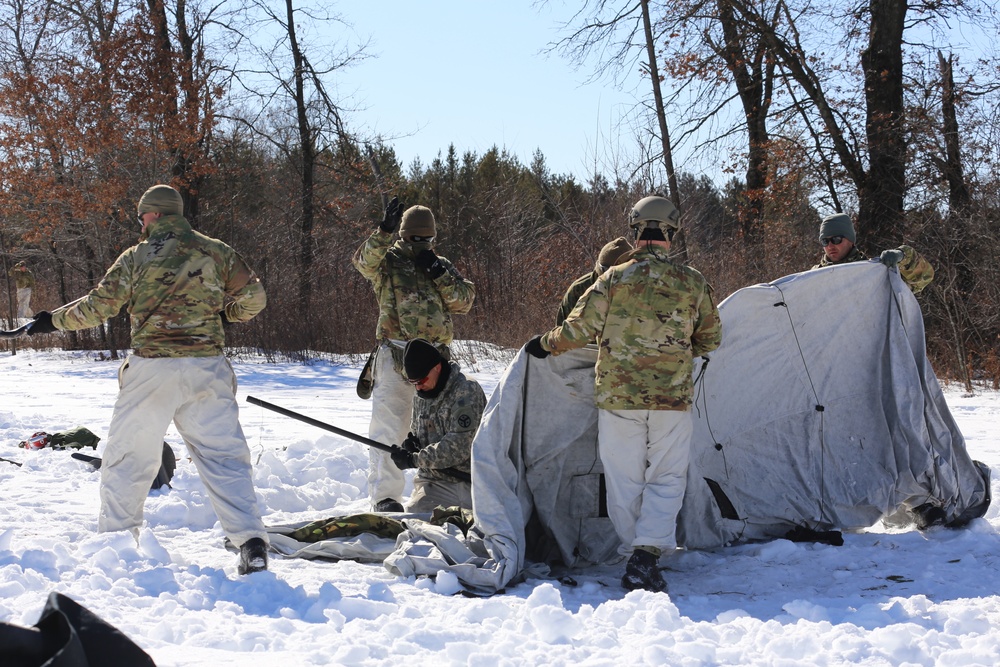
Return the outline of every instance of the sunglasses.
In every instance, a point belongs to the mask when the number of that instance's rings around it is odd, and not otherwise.
[[[428,374],[422,377],[417,379],[413,379],[407,378],[407,382],[412,385],[418,385],[424,383],[428,379],[430,372]]]
[[[830,244],[837,245],[841,244],[845,238],[842,234],[837,236],[827,237],[821,239],[821,243],[824,247]]]

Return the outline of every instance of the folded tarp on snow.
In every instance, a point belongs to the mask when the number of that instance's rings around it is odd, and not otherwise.
[[[720,304],[724,341],[704,369],[696,363],[695,424],[687,491],[679,520],[679,541],[688,548],[714,548],[740,540],[781,538],[792,529],[860,529],[920,507],[914,518],[958,525],[984,513],[989,503],[989,470],[970,458],[925,354],[923,321],[916,299],[896,273],[875,261],[830,267],[739,290]],[[386,566],[398,574],[430,574],[450,569],[467,585],[482,590],[499,590],[519,574],[529,561],[558,558],[569,567],[603,563],[616,558],[617,540],[603,507],[602,471],[596,448],[596,410],[592,402],[595,350],[583,349],[538,361],[521,350],[491,396],[472,450],[474,516],[484,549],[464,560],[453,548],[436,561],[433,535],[401,536]]]

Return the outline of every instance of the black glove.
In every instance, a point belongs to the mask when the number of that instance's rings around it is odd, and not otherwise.
[[[525,346],[525,350],[534,357],[541,359],[548,357],[551,353],[543,348],[541,344],[541,335],[537,335],[528,341]]]
[[[423,249],[418,253],[414,259],[416,266],[426,272],[432,279],[436,279],[446,271],[445,267],[433,250],[427,249]]]
[[[905,259],[905,253],[899,249],[890,249],[882,252],[879,259],[886,267],[890,268],[898,266],[899,263]]]
[[[401,470],[416,468],[417,466],[414,453],[397,446],[393,446],[390,454],[394,464]]]
[[[414,454],[422,449],[423,446],[418,438],[411,431],[401,445],[401,448],[409,452]]]
[[[55,332],[59,330],[53,325],[51,312],[46,311],[42,311],[35,314],[33,319],[26,331],[28,335],[45,334]]]
[[[379,225],[381,230],[388,233],[392,233],[396,231],[400,224],[403,212],[403,207],[397,197],[393,197],[384,210],[383,218]]]

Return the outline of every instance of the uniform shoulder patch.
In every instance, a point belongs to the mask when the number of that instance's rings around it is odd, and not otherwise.
[[[456,411],[452,419],[454,423],[459,431],[467,431],[472,430],[478,426],[475,410],[464,407]]]

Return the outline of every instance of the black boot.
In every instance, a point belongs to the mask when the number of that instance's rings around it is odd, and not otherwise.
[[[376,503],[375,508],[375,512],[404,512],[404,507],[400,502],[392,498],[384,498]]]
[[[643,549],[636,549],[627,564],[625,573],[622,579],[622,586],[628,590],[642,589],[654,592],[667,592],[667,586],[660,573],[658,565],[658,556]]]
[[[256,537],[250,539],[240,547],[240,561],[238,569],[239,574],[242,575],[266,570],[268,562],[267,549],[267,545],[262,538]]]

